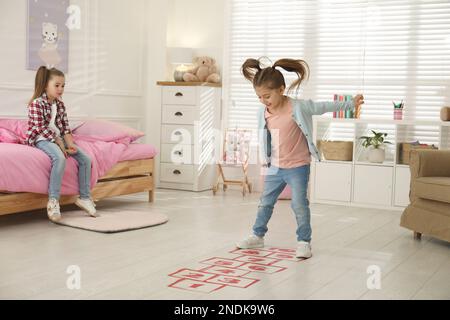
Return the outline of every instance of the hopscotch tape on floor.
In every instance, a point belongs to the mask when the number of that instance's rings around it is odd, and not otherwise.
[[[182,268],[168,275],[169,277],[177,279],[173,283],[169,284],[170,288],[193,291],[204,293],[211,293],[227,287],[232,287],[245,289],[259,282],[258,274],[273,274],[281,272],[287,269],[287,267],[276,265],[286,261],[291,262],[299,262],[305,259],[295,258],[295,249],[291,249],[272,247],[261,249],[234,249],[228,253],[235,255],[235,258],[214,257],[198,262],[204,266],[198,269]]]

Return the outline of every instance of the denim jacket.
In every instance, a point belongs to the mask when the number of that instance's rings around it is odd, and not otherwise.
[[[292,105],[292,117],[302,131],[307,141],[311,155],[319,161],[321,160],[318,150],[314,143],[312,134],[313,126],[312,115],[320,115],[329,112],[353,109],[354,105],[353,101],[316,102],[311,100],[295,99],[289,97]],[[258,136],[260,155],[260,159],[264,160],[266,165],[270,167],[271,161],[271,155],[272,151],[271,146],[271,136],[270,132],[267,128],[267,124],[265,118],[265,108],[260,108],[258,115]]]

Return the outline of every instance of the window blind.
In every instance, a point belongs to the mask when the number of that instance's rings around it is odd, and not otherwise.
[[[229,127],[257,128],[256,113],[261,106],[251,85],[240,73],[240,67],[247,58],[269,57],[274,62],[280,58],[300,58],[308,62],[311,72],[309,81],[303,84],[297,96],[315,100],[333,100],[333,94],[350,94],[363,93],[365,98],[361,118],[380,118],[393,119],[393,102],[405,101],[404,119],[438,120],[441,106],[450,105],[450,0],[331,0],[327,1],[287,0],[270,1],[258,0],[233,0],[228,3],[224,71],[224,84],[225,124]],[[292,74],[284,73],[288,84],[294,79]]]

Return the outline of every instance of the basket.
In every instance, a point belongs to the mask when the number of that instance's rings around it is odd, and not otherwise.
[[[440,117],[442,121],[450,121],[450,107],[442,107],[440,114]]]
[[[399,164],[404,164],[409,165],[410,161],[410,154],[412,150],[421,149],[438,149],[436,146],[432,145],[416,145],[409,143],[400,143]]]
[[[318,147],[321,152],[326,160],[347,161],[352,161],[353,157],[353,141],[331,141],[319,140],[318,143]]]

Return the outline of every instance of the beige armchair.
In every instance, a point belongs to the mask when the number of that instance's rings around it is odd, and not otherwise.
[[[421,235],[424,234],[450,242],[450,150],[415,150],[411,152],[410,165],[411,176],[410,191],[410,203],[401,216],[401,220],[400,225],[413,231],[415,238],[420,239]]]

